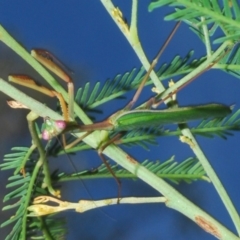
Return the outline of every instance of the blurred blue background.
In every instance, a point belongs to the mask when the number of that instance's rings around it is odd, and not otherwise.
[[[132,70],[133,67],[140,68],[141,64],[130,46],[99,1],[78,0],[62,1],[10,1],[0,1],[0,22],[6,30],[20,42],[27,49],[39,48],[48,50],[73,71],[72,75],[76,88],[82,86],[88,81],[92,83],[114,78],[117,74]],[[102,239],[123,239],[127,240],[136,239],[203,239],[210,240],[215,238],[202,230],[195,224],[179,213],[167,208],[162,204],[147,204],[143,205],[119,205],[101,209],[105,212],[97,210],[91,211],[81,214],[70,212],[60,214],[67,217],[69,233],[66,239],[83,239],[87,240]],[[239,172],[239,134],[235,133],[234,137],[229,137],[227,141],[219,138],[209,139],[197,137],[201,146],[230,196],[238,211],[240,211]],[[235,109],[239,109],[239,80],[220,71],[212,70],[205,73],[177,95],[180,105],[200,104],[217,102],[229,105],[236,104]],[[162,18],[173,10],[169,8],[162,8],[149,13],[147,9],[149,1],[139,1],[138,23],[140,40],[148,58],[152,60],[174,26],[173,22],[164,22]],[[1,95],[0,105],[1,109],[1,144],[0,153],[2,157],[12,147],[20,144],[30,146],[30,139],[25,118],[27,111],[23,110],[12,110],[7,107],[5,101],[8,97]],[[173,186],[194,203],[206,211],[232,231],[236,231],[222,203],[212,185],[206,182],[197,182],[190,185],[184,183]],[[136,148],[131,149],[123,148],[139,161],[147,159],[164,161],[175,155],[176,161],[181,161],[193,155],[188,146],[180,143],[177,137],[159,138],[159,146],[152,147],[150,152]],[[68,201],[77,201],[83,198],[90,198],[85,189],[86,186],[94,199],[116,197],[117,187],[113,178],[109,180],[90,180],[84,182],[85,187],[79,181],[74,184],[68,183],[63,186],[62,199]],[[170,61],[177,54],[184,56],[191,50],[196,48],[195,57],[205,56],[205,49],[202,43],[188,28],[185,24],[181,24],[180,28],[160,60],[160,64]],[[0,65],[1,77],[7,79],[8,74],[18,73],[27,74],[40,80],[33,70],[9,49],[0,43]],[[160,196],[157,192],[141,181],[122,180],[122,196]],[[72,159],[79,169],[90,169],[101,164],[96,151],[86,151]],[[132,95],[133,91],[126,100],[122,100],[116,107],[116,102],[103,108],[104,115],[98,115],[98,120],[102,120],[125,105]],[[115,5],[119,7],[130,23],[131,1],[114,1]],[[67,157],[63,155],[62,159],[52,159],[53,168],[68,168],[72,171]],[[1,194],[6,194],[5,186],[10,172],[1,172]],[[43,102],[49,101],[44,97],[30,90],[22,89]],[[1,212],[1,222],[9,216],[10,212]],[[7,234],[7,228],[0,229],[2,240]],[[146,100],[149,96],[149,88],[142,97]],[[56,105],[56,100],[52,100],[48,103],[52,106]]]

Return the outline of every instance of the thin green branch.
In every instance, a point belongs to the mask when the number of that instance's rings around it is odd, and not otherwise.
[[[220,63],[218,64],[217,62],[217,64],[213,66],[214,67],[212,68],[225,70],[230,71],[228,70],[236,71],[240,71],[240,65],[232,64],[224,64]]]
[[[45,239],[48,240],[55,240],[52,236],[48,228],[46,222],[45,224],[45,220],[44,217],[39,217],[39,219],[41,223],[41,228]]]
[[[101,0],[101,1],[103,5],[106,9],[109,14],[117,25],[130,44],[146,70],[146,71],[150,68],[150,64],[143,50],[137,34],[137,30],[130,31],[126,31],[126,28],[123,27],[123,22],[119,20],[120,15],[116,15],[112,14],[116,11],[117,8],[113,5],[111,1],[105,0]],[[150,72],[150,76],[153,82],[157,89],[161,92],[165,89],[161,82],[160,82],[158,77],[154,71]],[[135,24],[137,23],[136,17],[137,19],[137,1],[134,0],[133,5],[132,12],[132,16],[133,24],[132,22],[130,26],[131,26],[130,30],[135,28]],[[123,19],[122,17],[121,15],[121,19]]]
[[[191,174],[193,175],[187,174],[166,174],[160,173],[155,175],[159,177],[167,180],[170,179],[176,180],[178,181],[188,179],[192,181],[193,179],[196,180],[204,180],[206,181],[207,179],[203,177],[203,174]],[[84,176],[80,176],[82,180],[87,179],[85,180],[96,179],[104,179],[108,178],[112,179],[112,175],[110,173],[106,173],[104,174],[91,174]],[[65,175],[60,177],[57,181],[60,182],[72,181],[73,180],[79,181],[79,174],[77,177],[75,174],[71,174],[73,175]],[[116,177],[117,177],[121,179],[136,179],[136,176],[133,174],[129,172],[125,173],[115,173]]]
[[[28,209],[27,208],[30,202],[32,191],[37,176],[43,161],[40,157],[33,170],[30,182],[28,186],[28,190],[25,199],[24,209]],[[28,124],[30,133],[33,139],[36,139],[37,133],[35,127],[34,119],[36,116],[35,114],[31,113],[32,114],[28,114],[27,118],[28,120]],[[27,234],[26,229],[27,231],[27,210],[26,210],[23,216],[22,225],[21,239],[26,239]],[[36,142],[35,143],[37,146]]]
[[[47,186],[50,193],[55,196],[59,196],[59,193],[52,188],[52,184],[50,174],[49,167],[47,161],[45,161],[45,152],[43,148],[37,132],[36,130],[35,121],[39,116],[35,113],[31,111],[27,116],[27,117],[29,128],[30,133],[34,143],[38,149],[39,153],[40,156],[38,161],[36,164],[33,172],[31,178],[26,199],[28,199],[25,204],[26,209],[27,208],[29,204],[33,188],[34,188],[34,184],[38,175],[39,170],[40,170],[42,165],[43,165],[44,177],[44,181]],[[45,225],[44,221],[40,220],[42,224],[42,230],[43,232],[45,237],[50,240],[53,239],[51,235]],[[24,236],[26,236],[26,229],[27,231],[26,220],[27,216],[25,213],[25,219],[23,222],[23,228],[22,226]]]
[[[52,116],[52,119],[56,119],[63,120],[63,117],[51,109],[46,106],[46,105],[39,102],[32,98],[27,95],[10,84],[6,81],[0,78],[0,91],[4,93],[13,99],[28,107],[29,109],[33,111],[38,115],[42,117]]]
[[[36,145],[34,144],[33,143],[29,149],[28,149],[27,153],[24,158],[24,159],[21,163],[21,165],[17,168],[15,169],[14,174],[14,175],[18,174],[21,170],[22,168],[23,170],[25,166],[27,161],[29,160],[29,158],[33,152],[36,148]]]
[[[27,206],[28,208],[31,198],[32,190],[34,186],[35,181],[38,174],[39,170],[41,166],[39,163],[40,162],[37,162],[32,173],[31,179],[29,184],[28,186],[27,193],[25,197],[24,209],[27,209]],[[26,239],[27,229],[27,210],[24,213],[23,217],[22,218],[22,227],[21,238],[19,239]]]
[[[131,20],[130,29],[129,28],[130,32],[130,35],[133,43],[139,44],[138,32],[137,25],[137,6],[138,2],[137,1],[139,0],[133,0],[132,3],[132,11],[131,18],[132,16]]]
[[[206,24],[203,24],[202,27],[204,36],[206,49],[207,55],[209,57],[210,57],[212,53],[210,40],[209,37],[209,33],[208,28]],[[201,17],[201,21],[204,22],[205,18],[203,17]]]
[[[161,94],[160,93],[161,99],[162,99],[166,98],[170,93],[174,92],[178,89],[185,85],[190,81],[203,72],[211,66],[219,57],[224,52],[227,47],[229,47],[230,42],[224,42],[210,57],[195,69],[178,81],[171,87],[169,88]],[[214,65],[213,66],[214,68]]]
[[[29,128],[34,144],[36,145],[40,155],[39,160],[37,164],[41,166],[43,165],[44,177],[44,182],[46,185],[49,191],[52,195],[57,196],[59,195],[58,191],[55,191],[52,186],[49,168],[47,161],[45,161],[46,155],[40,140],[35,127],[35,121],[39,116],[35,113],[31,111],[27,116],[28,124],[29,124]],[[34,179],[36,178],[34,177],[33,177]]]
[[[184,129],[183,131],[182,129],[182,134],[190,139],[193,143],[192,147],[191,148],[201,163],[203,167],[218,193],[226,208],[238,232],[239,235],[240,233],[240,219],[235,207],[234,206],[231,200],[222,184],[211,165],[210,164],[193,135],[189,129]]]

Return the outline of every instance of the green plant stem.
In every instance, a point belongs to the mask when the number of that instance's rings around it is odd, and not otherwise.
[[[179,193],[171,186],[141,165],[118,147],[113,145],[111,145],[105,149],[103,153],[112,159],[124,168],[131,172],[154,188],[165,196],[168,200],[166,204],[167,206],[176,210],[180,212],[189,218],[196,222],[199,216],[205,219],[218,229],[218,233],[222,236],[221,240],[235,240],[240,239],[218,222],[205,212],[198,207],[192,203]],[[29,97],[24,94],[20,94],[23,98],[19,102],[29,102],[29,106],[35,113],[45,105]],[[92,147],[97,149],[99,138],[97,131],[91,134],[83,140]],[[2,80],[0,80],[0,91],[3,91],[3,87],[5,93],[10,95],[12,92],[12,86]],[[57,116],[55,112],[51,115],[52,110],[46,109],[50,115],[48,117],[53,118]],[[76,133],[73,135],[82,135],[77,133]],[[35,183],[31,179],[31,184]],[[34,170],[34,173],[37,173],[37,170]]]
[[[84,180],[84,179],[88,180],[93,179],[105,179],[109,178],[112,179],[112,175],[109,173],[105,173],[107,174],[103,174],[95,176],[94,174],[84,175],[72,176],[74,175],[64,176],[60,176],[60,179],[59,177],[58,182],[65,182],[74,180],[79,181],[79,177]],[[171,179],[176,180],[184,179],[195,180],[208,180],[205,178],[201,178],[203,177],[202,174],[195,174],[191,175],[187,174],[164,174],[160,173],[158,174],[154,174],[160,178],[166,179],[167,180]],[[136,179],[136,177],[134,174],[130,173],[115,173],[116,177],[120,179]]]
[[[0,88],[1,92],[5,93],[5,94],[26,106],[31,110],[35,110],[33,111],[38,115],[42,117],[46,117],[51,115],[53,118],[54,119],[59,119],[63,120],[63,117],[54,111],[43,104],[39,105],[39,102],[32,98],[27,95],[10,84],[6,81],[0,78]]]
[[[44,180],[44,182],[46,185],[49,191],[53,196],[57,196],[59,195],[58,191],[55,191],[52,186],[51,177],[51,176],[48,164],[46,160],[45,161],[46,155],[44,149],[34,126],[34,129],[31,129],[31,135],[34,143],[37,147],[39,152],[40,157],[39,159],[39,163],[42,167],[43,164]],[[27,119],[29,124],[29,129],[32,128],[32,123],[33,125],[35,121],[39,116],[39,115],[32,111],[27,115]]]
[[[49,169],[46,161],[44,161],[45,159],[45,152],[40,141],[35,125],[35,121],[39,116],[35,113],[31,111],[27,116],[28,124],[30,133],[34,143],[38,149],[39,153],[40,156],[38,161],[35,166],[34,170],[32,174],[31,179],[26,197],[28,200],[25,205],[26,209],[28,207],[35,181],[38,176],[38,173],[41,168],[42,164],[44,167],[43,166],[44,169],[45,181],[47,184],[49,190],[53,195],[55,192],[53,188],[52,188],[50,175],[49,173]],[[52,238],[45,225],[43,220],[39,220],[42,222],[42,231],[44,232],[44,236],[48,239],[51,240]],[[26,221],[27,220],[23,221],[24,227],[23,225],[24,236],[26,236]],[[25,213],[25,217],[27,217],[26,215]]]
[[[217,176],[215,172],[210,164],[207,159],[205,155],[198,144],[193,135],[189,129],[185,129],[183,130],[182,131],[183,135],[188,137],[188,138],[192,140],[194,146],[191,147],[193,151],[198,158],[207,174],[208,178],[209,177],[218,193],[226,208],[238,232],[239,235],[240,233],[240,219],[238,214],[232,202],[227,193],[220,180]]]
[[[176,91],[177,89],[186,84],[194,78],[199,75],[204,71],[209,68],[210,65],[215,62],[224,51],[228,46],[229,48],[229,42],[224,42],[209,58],[192,71],[174,84],[173,86],[169,88],[161,94],[160,94],[162,99],[166,98],[169,94]],[[213,67],[214,69],[214,64]]]
[[[41,227],[45,240],[55,240],[52,236],[48,228],[47,229],[47,225],[46,225],[44,217],[39,217],[39,221],[41,222]]]
[[[203,24],[202,27],[204,35],[206,49],[207,55],[207,57],[210,57],[212,53],[210,40],[209,37],[209,32],[206,24]],[[203,17],[201,17],[201,21],[204,22],[205,20],[205,18]]]
[[[238,64],[239,65],[231,64],[225,64],[218,63],[212,67],[216,69],[229,70],[236,71],[240,71],[240,65]]]
[[[176,210],[188,217],[195,222],[197,222],[198,216],[208,220],[212,225],[218,229],[219,233],[222,237],[221,239],[240,239],[233,235],[229,235],[228,230],[220,224],[209,215],[196,206],[179,193],[173,188],[163,180],[159,178],[154,174],[149,171],[145,168],[141,166],[141,165],[120,149],[115,146],[111,146],[111,148],[107,148],[105,154],[110,155],[115,154],[114,161],[115,161],[122,166],[139,177],[141,179],[150,185],[161,193],[168,199],[166,205],[167,206]],[[121,159],[125,156],[125,160]],[[230,238],[233,237],[235,238]]]
[[[33,187],[34,189],[34,184],[43,161],[40,157],[34,168],[28,188],[27,193],[25,199],[24,209],[28,209],[27,208],[29,204],[31,197]],[[36,116],[37,115],[32,112],[30,113],[29,113],[27,117],[29,129],[31,135],[33,139],[35,139],[37,135],[37,132],[36,132],[34,120]],[[26,239],[27,221],[27,210],[26,211],[23,216],[22,225],[21,239]],[[36,142],[35,143],[37,146]]]
[[[103,5],[106,9],[109,14],[117,25],[130,44],[140,60],[147,72],[150,67],[150,64],[144,52],[138,37],[137,28],[136,23],[137,25],[137,0],[134,0],[133,2],[132,15],[132,19],[129,32],[127,32],[123,29],[122,25],[116,18],[112,13],[116,9],[112,2],[108,0],[101,0],[101,1]],[[163,89],[165,89],[154,71],[153,70],[150,74],[151,79],[156,87],[160,92],[165,90]]]
[[[131,35],[130,37],[131,41],[133,44],[134,46],[134,43],[137,44],[141,43],[140,42],[138,37],[137,20],[137,3],[138,5],[137,1],[139,0],[132,0],[132,12],[131,16],[132,16],[130,28],[130,35]]]
[[[41,165],[38,159],[38,161],[37,164],[36,164],[32,173],[31,179],[29,184],[28,187],[27,193],[25,199],[24,210],[25,208],[26,210],[29,205],[33,188],[34,188],[34,184],[40,168],[41,166]],[[26,239],[27,222],[27,209],[26,211],[23,216],[22,225],[21,239],[23,240]]]
[[[27,153],[24,158],[24,159],[19,167],[15,169],[17,170],[14,171],[14,175],[18,174],[21,170],[22,169],[25,167],[26,163],[29,159],[29,158],[33,152],[36,148],[36,145],[32,144],[30,148],[29,148]]]

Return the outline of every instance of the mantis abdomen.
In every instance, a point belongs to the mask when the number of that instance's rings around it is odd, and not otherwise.
[[[163,110],[134,110],[120,114],[112,123],[115,129],[120,130],[127,130],[134,129],[142,127],[148,127],[167,124],[188,122],[189,121],[200,119],[224,117],[231,113],[231,107],[219,104],[208,104],[206,105],[202,105],[194,107],[185,107],[175,108]]]

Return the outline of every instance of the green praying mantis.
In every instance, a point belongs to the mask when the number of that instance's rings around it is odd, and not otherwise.
[[[164,99],[161,101],[156,102],[156,98],[152,98],[145,104],[139,108],[132,110],[135,103],[138,99],[143,88],[159,58],[163,51],[174,34],[179,25],[177,24],[154,60],[130,103],[123,109],[118,111],[102,122],[86,125],[79,125],[73,121],[74,117],[73,109],[74,95],[73,83],[66,73],[54,62],[51,56],[48,52],[41,50],[33,50],[31,53],[33,57],[37,59],[40,63],[53,72],[66,82],[67,82],[69,95],[69,101],[68,108],[60,93],[48,89],[42,86],[38,86],[34,81],[24,76],[10,76],[9,80],[18,84],[26,86],[41,92],[49,96],[58,98],[63,112],[64,120],[54,120],[46,117],[42,129],[42,138],[45,140],[50,140],[59,135],[69,131],[76,131],[84,132],[86,133],[72,144],[64,147],[70,148],[89,134],[96,130],[118,131],[119,132],[130,130],[143,127],[159,126],[159,125],[183,123],[194,120],[201,119],[223,117],[231,113],[231,107],[219,104],[211,104],[188,107],[178,107],[161,110],[152,110],[151,107],[159,105],[164,100],[170,97],[180,90],[180,89],[170,94]],[[118,133],[114,138],[104,142],[99,146],[98,151],[100,157],[116,180],[119,187],[118,194],[118,199],[120,196],[120,182],[106,160],[102,153],[107,146],[115,142],[120,136]]]

